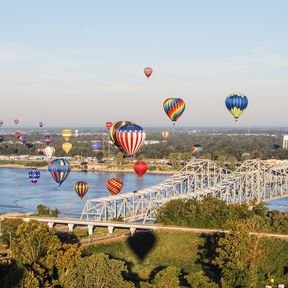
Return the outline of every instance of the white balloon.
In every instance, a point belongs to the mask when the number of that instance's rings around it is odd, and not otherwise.
[[[55,153],[55,148],[51,146],[47,146],[44,150],[44,154],[48,159],[52,159],[52,158]]]

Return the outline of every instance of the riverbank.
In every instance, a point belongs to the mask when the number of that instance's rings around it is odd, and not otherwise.
[[[76,167],[72,165],[72,171],[77,172],[83,172],[81,171],[90,172],[98,172],[119,173],[135,173],[133,169],[122,169],[108,168],[104,167],[101,165],[94,165],[88,166],[87,170],[84,170]],[[17,169],[28,169],[34,167],[33,165],[29,166],[25,166],[25,164],[21,165],[22,164],[0,164],[0,169],[2,168]],[[150,174],[158,174],[171,175],[175,174],[180,171],[176,170],[171,170],[167,171],[159,170],[156,170],[152,171],[148,171],[145,173]],[[36,167],[40,170],[44,170],[42,171],[48,170],[48,166],[43,166],[45,167]]]

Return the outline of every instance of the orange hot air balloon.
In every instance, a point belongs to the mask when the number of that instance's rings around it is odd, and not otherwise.
[[[135,163],[133,167],[136,174],[141,177],[147,172],[148,166],[145,162],[141,161],[139,161]]]
[[[162,137],[165,139],[167,139],[169,137],[170,133],[167,131],[163,131],[162,133]]]
[[[112,195],[116,195],[120,193],[123,187],[123,183],[121,179],[117,178],[112,178],[107,181],[107,188],[110,192]]]
[[[66,142],[62,144],[62,148],[65,152],[66,153],[68,154],[71,150],[72,148],[72,144],[70,142]]]
[[[68,129],[65,129],[62,131],[62,135],[65,140],[65,141],[69,141],[73,133],[72,134],[72,130]]]
[[[144,72],[145,76],[146,74],[147,79],[149,79],[153,72],[153,69],[150,67],[145,67]]]

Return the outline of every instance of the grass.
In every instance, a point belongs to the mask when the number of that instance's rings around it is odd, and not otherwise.
[[[86,255],[101,252],[109,255],[113,258],[122,259],[129,263],[132,273],[136,273],[141,279],[146,280],[153,271],[160,267],[172,266],[172,265],[184,270],[186,272],[190,272],[198,270],[198,265],[195,263],[197,259],[198,246],[203,244],[203,239],[198,234],[194,234],[181,232],[158,232],[154,234],[156,239],[154,246],[144,259],[143,261],[140,261],[130,247],[128,240],[121,240],[117,242],[106,244],[100,244],[92,246],[92,245],[83,249],[83,254]]]

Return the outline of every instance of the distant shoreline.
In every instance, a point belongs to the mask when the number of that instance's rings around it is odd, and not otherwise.
[[[98,166],[94,169],[91,169],[91,168],[86,171],[85,172],[103,172],[114,173],[135,173],[133,169],[124,169],[120,170],[116,169],[111,169],[103,168]],[[19,169],[26,170],[31,168],[34,167],[33,165],[29,166],[25,166],[17,164],[0,164],[0,169],[2,168],[15,169]],[[158,171],[147,171],[146,174],[155,174],[172,175],[178,172],[177,170],[169,171],[162,171],[156,170]],[[72,165],[72,171],[75,172],[83,172],[83,170],[78,168],[74,168]],[[49,169],[46,167],[36,167],[40,170],[42,170],[44,171]]]

